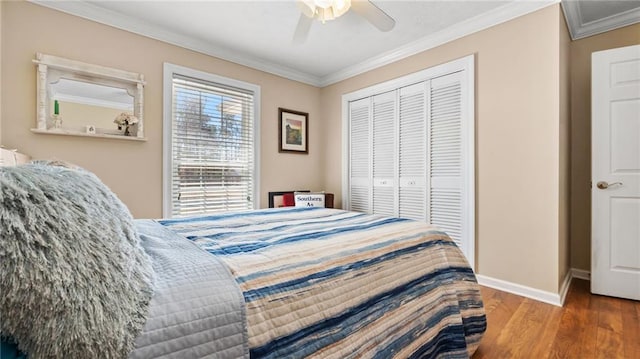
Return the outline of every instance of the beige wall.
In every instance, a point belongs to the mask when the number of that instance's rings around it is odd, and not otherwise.
[[[560,72],[559,85],[559,152],[560,156],[559,183],[559,210],[558,257],[559,262],[558,281],[560,287],[564,279],[570,270],[570,192],[571,130],[570,102],[571,86],[571,71],[570,48],[571,40],[564,16],[560,13],[559,20],[559,28],[560,34],[559,45],[560,57],[559,68]],[[559,286],[558,290],[562,290]]]
[[[477,273],[551,292],[558,292],[559,262],[559,209],[560,187],[560,108],[559,104],[560,66],[560,33],[561,13],[559,5],[555,5],[424,52],[322,89],[321,97],[326,133],[324,147],[326,151],[325,175],[326,189],[337,194],[337,200],[341,203],[341,95],[470,54],[476,54],[476,226]]]
[[[571,43],[571,79],[572,83],[571,98],[571,151],[572,155],[571,162],[571,267],[590,271],[591,265],[591,191],[590,187],[591,175],[591,52],[633,45],[640,44],[640,23],[601,34],[578,40]]]
[[[18,148],[36,158],[57,158],[73,162],[94,172],[122,199],[136,217],[160,217],[162,196],[162,89],[163,61],[256,84],[261,86],[260,183],[262,208],[267,206],[267,191],[303,188],[321,191],[324,180],[321,165],[324,160],[318,88],[221,60],[148,38],[86,20],[26,2],[2,2],[2,66],[5,70],[2,79],[2,139],[5,146]],[[36,88],[35,67],[32,61],[37,51],[82,61],[144,74],[147,81],[145,89],[145,132],[149,141],[143,142],[32,134],[29,129],[35,126],[35,101]],[[309,113],[309,155],[279,154],[277,147],[277,123],[278,106]]]

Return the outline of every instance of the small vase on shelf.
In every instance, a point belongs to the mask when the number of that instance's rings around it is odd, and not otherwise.
[[[123,112],[115,118],[114,123],[118,124],[118,130],[124,130],[123,136],[131,136],[130,127],[134,125],[139,122],[138,118],[131,114],[124,112]]]
[[[53,117],[53,128],[58,129],[60,129],[62,126],[62,116],[58,114],[55,114],[51,117]]]

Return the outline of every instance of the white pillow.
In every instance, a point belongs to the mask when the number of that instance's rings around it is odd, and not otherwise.
[[[296,207],[318,207],[325,208],[325,194],[323,193],[295,192],[294,194],[295,204]]]

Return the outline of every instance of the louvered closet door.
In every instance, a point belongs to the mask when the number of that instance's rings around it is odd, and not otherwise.
[[[350,122],[349,143],[350,163],[349,167],[350,185],[349,200],[350,206],[350,210],[355,211],[369,213],[371,212],[370,198],[371,196],[371,163],[370,146],[371,142],[370,127],[371,109],[370,111],[371,100],[369,97],[361,100],[350,102],[349,108]]]
[[[396,216],[396,202],[395,198],[396,168],[396,90],[378,95],[373,96],[373,106],[372,127],[373,137],[372,148],[373,192],[372,197],[373,209],[373,213],[383,215]]]
[[[427,145],[426,122],[426,109],[427,103],[426,92],[426,82],[400,88],[399,93],[399,198],[398,212],[399,217],[408,218],[423,221],[427,221],[427,183],[426,179],[427,173],[426,162]]]
[[[430,222],[447,232],[466,256],[470,264],[474,265],[475,204],[474,161],[474,55],[460,59],[346,95],[343,100],[349,104],[347,121],[348,131],[349,167],[343,178],[345,192],[350,191],[345,198],[347,209]]]
[[[463,179],[464,174],[463,161],[463,96],[462,85],[463,78],[460,73],[456,73],[431,80],[429,97],[430,103],[429,126],[429,165],[430,179],[429,208],[430,222],[438,226],[443,230],[461,247],[463,243]]]

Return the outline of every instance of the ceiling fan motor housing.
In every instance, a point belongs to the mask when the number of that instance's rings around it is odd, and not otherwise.
[[[305,16],[312,18],[316,18],[323,22],[323,23],[328,20],[332,20],[342,15],[348,11],[351,5],[351,0],[299,0],[298,3],[299,7]]]

